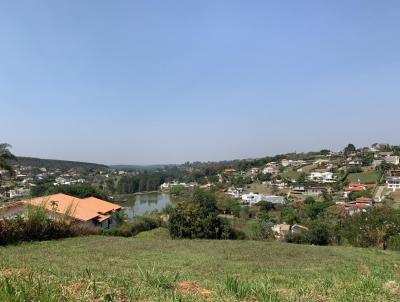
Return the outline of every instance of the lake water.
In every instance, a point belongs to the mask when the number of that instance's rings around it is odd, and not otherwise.
[[[138,194],[134,195],[134,201],[124,205],[125,211],[129,219],[132,219],[133,217],[142,216],[147,213],[150,213],[156,211],[160,211],[164,209],[171,204],[171,199],[169,193],[147,193],[143,194]]]

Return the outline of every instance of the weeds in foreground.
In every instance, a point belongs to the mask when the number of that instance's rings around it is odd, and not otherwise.
[[[33,301],[31,302],[39,301],[54,302],[59,301],[62,295],[60,287],[50,285],[43,281],[34,277],[31,274],[26,277],[22,278],[18,276],[13,276],[7,277],[0,281],[0,301],[5,301],[24,302]]]
[[[179,273],[171,274],[165,273],[158,270],[156,270],[155,266],[150,270],[146,270],[142,269],[138,264],[138,269],[142,280],[152,287],[166,290],[173,289],[175,284],[179,279],[180,276]]]
[[[262,282],[248,281],[242,280],[235,276],[227,275],[224,281],[223,286],[224,286],[223,290],[229,294],[240,300],[249,299],[255,299],[261,302],[271,302],[280,301],[278,294],[271,289],[267,282]]]

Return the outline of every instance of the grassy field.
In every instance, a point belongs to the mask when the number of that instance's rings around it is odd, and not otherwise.
[[[374,184],[378,181],[379,175],[380,174],[376,171],[371,171],[367,172],[355,173],[350,173],[347,178],[350,182],[356,182],[360,181],[361,183],[368,184]]]
[[[400,294],[400,254],[381,250],[332,247],[305,246],[251,241],[192,241],[154,240],[159,234],[152,234],[146,238],[127,238],[94,236],[44,242],[28,243],[0,248],[0,301],[397,301]]]
[[[270,186],[262,185],[264,184],[253,182],[255,183],[249,184],[250,188],[247,188],[246,191],[252,192],[256,192],[261,194],[272,195],[272,189]]]
[[[281,177],[288,178],[295,180],[302,174],[302,172],[298,172],[294,170],[289,170],[285,172],[281,175],[283,176]]]

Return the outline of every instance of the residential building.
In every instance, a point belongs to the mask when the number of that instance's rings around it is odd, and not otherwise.
[[[282,204],[286,203],[286,199],[283,196],[266,195],[254,193],[250,192],[252,193],[247,194],[243,194],[241,197],[243,202],[247,204],[252,205],[259,203],[261,201],[269,202],[275,204]]]
[[[352,183],[354,184],[349,184],[349,187],[345,189],[344,193],[344,197],[347,198],[348,198],[349,194],[355,192],[362,192],[367,190],[368,188],[368,186],[364,184],[356,184]]]
[[[109,228],[116,224],[115,218],[113,214],[123,209],[121,206],[93,197],[86,198],[82,199],[60,193],[53,195],[23,201],[24,205],[44,206],[49,212],[54,214],[54,220],[63,215],[66,215],[73,220],[74,223],[86,223],[105,228]]]
[[[290,165],[290,161],[286,159],[284,159],[281,161],[281,165],[284,167],[286,167]]]
[[[307,232],[308,230],[308,228],[304,226],[296,224],[291,227],[291,233],[295,233],[294,234],[298,233]]]
[[[326,192],[326,188],[321,186],[307,186],[305,189],[305,193],[304,191],[303,195],[312,196],[322,194],[324,192]]]
[[[263,169],[262,173],[265,174],[270,174],[274,175],[278,174],[279,171],[275,168],[277,167],[270,166],[267,166]]]
[[[384,159],[385,162],[393,165],[399,165],[400,163],[400,157],[398,156],[386,156]]]
[[[331,183],[336,181],[336,179],[333,173],[331,172],[313,172],[307,177],[312,181],[313,181],[321,183]]]
[[[400,189],[400,177],[398,176],[391,176],[393,177],[388,177],[386,180],[386,186],[388,189],[392,189],[393,191],[397,191],[395,190]]]
[[[261,200],[264,201],[269,202],[275,204],[284,204],[286,203],[286,199],[282,196],[278,196],[270,195],[272,196],[266,195],[261,195]]]
[[[375,160],[372,162],[372,166],[375,168],[379,166],[383,163],[383,160]]]
[[[232,187],[227,190],[226,194],[231,196],[235,198],[241,198],[243,190],[242,188],[236,188]]]
[[[306,190],[305,186],[294,186],[291,191],[292,193],[297,194],[303,194],[307,191]]]
[[[254,167],[250,169],[250,174],[253,175],[257,175],[259,173],[260,169],[255,167]]]
[[[237,170],[232,168],[228,168],[224,170],[224,173],[229,174],[233,174],[237,173]]]
[[[287,224],[277,224],[272,227],[272,230],[277,238],[283,238],[285,236],[290,233],[291,225]]]
[[[256,194],[256,193],[251,192],[248,194],[244,194],[241,196],[242,200],[244,203],[252,205],[257,203],[261,201],[262,200],[262,196],[260,194]]]

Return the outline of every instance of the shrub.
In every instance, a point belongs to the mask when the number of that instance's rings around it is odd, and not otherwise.
[[[227,227],[227,231],[222,233],[222,239],[240,240],[244,240],[246,239],[246,235],[243,231],[233,228],[229,226]],[[228,235],[228,236],[225,235],[229,234]]]
[[[307,234],[309,243],[317,245],[327,245],[331,243],[331,232],[330,227],[326,223],[320,222],[315,222],[313,223],[312,223]]]
[[[172,186],[170,189],[170,194],[175,195],[180,195],[185,189],[186,188],[182,185],[175,185],[177,186]]]
[[[175,284],[178,280],[180,276],[179,273],[171,274],[166,273],[159,270],[156,270],[154,266],[151,270],[147,270],[143,269],[138,265],[138,269],[142,280],[152,287],[166,290],[170,289],[174,289],[173,288]]]
[[[364,213],[355,214],[355,215],[347,217],[343,222],[340,229],[341,234],[351,245],[359,247],[376,247],[386,249],[390,239],[397,236],[400,232],[400,210],[383,207],[381,208],[374,208]]]
[[[311,205],[315,203],[316,202],[314,198],[312,196],[308,196],[304,201],[304,204]]]
[[[301,232],[299,233],[288,233],[284,238],[286,242],[291,243],[302,244],[306,244],[310,243],[306,232]]]
[[[326,209],[334,205],[336,203],[329,201],[326,201],[322,202],[317,202],[313,204],[310,204],[305,206],[306,212],[306,214],[309,218],[313,220],[317,218],[317,216],[324,212]]]
[[[272,228],[273,224],[269,223],[268,221],[260,220],[254,220],[248,223],[246,230],[246,237],[251,240],[265,240],[269,238],[273,235]]]
[[[144,216],[135,219],[131,221],[114,228],[103,230],[103,235],[117,236],[130,237],[135,236],[139,233],[144,231],[148,231],[159,227],[163,224],[160,218],[156,216]]]
[[[396,235],[391,237],[390,237],[388,245],[388,249],[396,251],[400,251],[400,235]]]
[[[24,217],[20,216],[0,221],[0,244],[5,244],[14,243],[22,241],[45,240],[63,238],[72,236],[70,225],[63,219],[59,220],[51,219],[48,214],[47,210],[43,207],[32,206],[28,206],[25,219]]]
[[[0,221],[0,245],[26,241],[47,240],[65,238],[75,236],[95,235],[101,233],[99,228],[94,227],[93,225],[80,223],[69,223],[67,215],[60,216],[53,213],[49,213],[44,207],[29,205],[25,214],[25,217],[21,216],[17,216],[12,218]]]
[[[76,236],[74,237],[80,236],[97,235],[101,234],[101,229],[90,224],[82,223],[75,223],[70,226],[71,237],[72,236]]]

